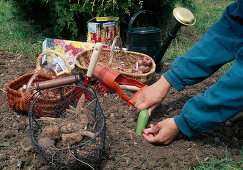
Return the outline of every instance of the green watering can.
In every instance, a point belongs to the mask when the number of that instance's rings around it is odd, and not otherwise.
[[[158,18],[155,14],[154,12],[147,10],[141,10],[134,14],[131,19],[128,25],[128,28],[126,34],[126,40],[127,50],[130,51],[134,51],[143,53],[148,55],[153,58],[156,64],[156,72],[161,72],[161,62],[162,58],[164,55],[171,42],[176,36],[177,33],[181,26],[191,26],[195,24],[196,20],[192,12],[185,8],[180,7],[176,7],[173,11],[173,15],[176,21],[176,25],[169,31],[168,32],[168,36],[165,40],[163,44],[162,43],[162,38],[159,19]],[[144,16],[145,15],[149,15],[151,19],[154,23],[154,26],[133,27],[134,25],[135,20],[140,16]]]

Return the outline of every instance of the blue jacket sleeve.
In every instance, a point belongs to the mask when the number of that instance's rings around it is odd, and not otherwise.
[[[188,136],[193,136],[195,133],[212,129],[216,127],[221,123],[231,118],[241,111],[243,110],[243,50],[243,46],[239,51],[230,71],[224,74],[216,84],[208,88],[204,94],[197,95],[189,100],[185,105],[182,110],[181,114],[175,117],[175,121],[178,127],[182,132]]]
[[[180,57],[173,62],[170,70],[165,73],[164,76],[171,84],[174,87],[178,90],[182,90],[187,85],[194,84],[203,80],[212,74],[225,63],[229,61],[234,60],[231,70],[223,75],[219,81],[214,85],[212,86],[203,94],[196,96],[188,101],[183,108],[181,114],[175,117],[175,123],[182,132],[188,136],[192,136],[197,132],[208,130],[214,128],[223,122],[229,119],[238,113],[243,110],[243,32],[243,0],[239,0],[227,7],[221,19],[209,29],[209,30],[195,46],[186,54]]]

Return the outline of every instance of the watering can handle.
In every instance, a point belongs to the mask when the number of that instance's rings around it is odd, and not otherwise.
[[[131,32],[133,23],[137,17],[139,15],[145,13],[149,13],[153,15],[156,19],[156,23],[157,21],[159,28],[160,26],[160,22],[156,14],[153,12],[149,10],[141,10],[139,11],[133,15],[130,21],[129,22],[128,26],[128,30],[126,31]]]

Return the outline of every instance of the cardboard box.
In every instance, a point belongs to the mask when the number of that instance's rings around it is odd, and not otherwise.
[[[87,42],[92,43],[100,42],[107,45],[111,45],[113,41],[113,40],[117,35],[121,35],[120,34],[119,17],[97,17],[88,21],[87,26],[88,27]]]

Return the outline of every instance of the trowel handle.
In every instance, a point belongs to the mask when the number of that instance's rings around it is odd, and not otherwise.
[[[73,76],[69,76],[55,79],[49,80],[44,81],[36,83],[36,89],[42,90],[43,89],[51,88],[60,86],[65,85],[71,84],[77,82],[75,81],[80,81],[80,76],[78,75],[71,75]]]
[[[88,68],[87,73],[85,77],[84,84],[86,84],[86,86],[89,82],[92,76],[97,63],[98,59],[101,54],[102,49],[103,45],[100,43],[96,43],[94,48],[93,51],[90,61]]]
[[[93,72],[97,62],[102,50],[102,46],[104,46],[100,43],[96,43],[96,44],[93,51],[90,61],[87,72],[87,76],[90,77],[92,77]]]

